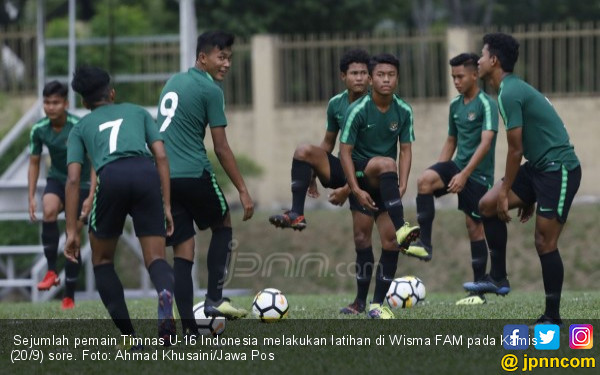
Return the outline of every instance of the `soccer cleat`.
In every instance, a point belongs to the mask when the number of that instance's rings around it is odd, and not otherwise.
[[[371,303],[369,307],[369,310],[367,314],[367,317],[373,319],[394,319],[395,317],[391,310],[386,306],[382,306],[381,304]]]
[[[227,319],[232,320],[245,317],[248,313],[248,311],[242,308],[238,308],[233,306],[229,298],[223,298],[218,301],[212,301],[207,297],[205,301],[204,313],[208,317],[224,317]]]
[[[129,351],[141,351],[143,350],[143,346],[141,343],[137,344],[135,344],[133,339],[137,337],[134,335],[129,335],[127,336],[123,336],[119,339],[122,340],[116,345],[116,349],[118,350]]]
[[[417,258],[420,260],[427,262],[432,259],[432,248],[425,245],[418,239],[414,244],[410,245],[403,253],[406,255]]]
[[[75,304],[73,299],[69,297],[66,297],[62,299],[62,303],[61,306],[62,310],[65,310],[74,309],[75,305]]]
[[[545,324],[554,324],[560,326],[558,327],[563,327],[563,323],[562,319],[558,318],[552,318],[544,314],[543,314],[529,327],[533,329],[536,325]]]
[[[38,290],[42,291],[49,290],[52,286],[56,286],[60,284],[60,280],[58,276],[55,271],[48,270],[42,281],[37,284],[37,286]]]
[[[173,298],[171,292],[164,290],[158,294],[158,337],[163,339],[163,346],[171,346],[171,337],[176,336],[176,327],[173,314]]]
[[[456,305],[479,305],[486,304],[487,302],[484,294],[470,293],[467,297],[461,299],[456,302]]]
[[[291,228],[295,230],[301,231],[306,228],[307,224],[304,216],[296,213],[290,210],[283,212],[283,214],[275,215],[269,217],[269,222],[278,228]]]
[[[341,314],[356,315],[358,315],[364,312],[366,307],[366,303],[363,301],[356,299],[355,298],[354,302],[343,308],[339,310]]]
[[[490,275],[486,275],[483,279],[475,282],[468,282],[463,284],[464,289],[470,292],[478,294],[489,293],[493,293],[504,296],[510,292],[510,285],[506,277],[499,281],[493,280]]]
[[[401,249],[407,249],[412,241],[416,241],[420,234],[420,227],[416,226],[411,227],[409,223],[405,222],[401,228],[396,231],[396,238],[399,245]]]

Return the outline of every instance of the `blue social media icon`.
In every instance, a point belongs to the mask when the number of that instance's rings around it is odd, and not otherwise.
[[[502,342],[505,349],[514,350],[526,350],[529,346],[529,331],[528,326],[524,325],[505,325],[503,331]]]
[[[534,330],[536,341],[535,348],[539,350],[557,350],[560,346],[560,329],[558,325],[550,324],[537,324]]]

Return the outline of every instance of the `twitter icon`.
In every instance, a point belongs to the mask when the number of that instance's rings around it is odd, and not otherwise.
[[[558,325],[550,324],[537,324],[534,331],[536,341],[535,348],[539,350],[557,350],[560,346],[560,329]]]

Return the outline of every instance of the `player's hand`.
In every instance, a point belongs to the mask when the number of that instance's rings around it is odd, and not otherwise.
[[[171,208],[169,207],[165,207],[164,210],[165,214],[166,228],[166,233],[167,237],[171,237],[174,232],[174,222],[172,217]]]
[[[91,197],[87,196],[89,197],[85,199],[82,204],[82,209],[80,215],[79,220],[85,224],[87,224],[88,216],[91,211],[93,200],[93,196]]]
[[[311,198],[318,198],[320,195],[319,191],[317,186],[316,179],[312,179],[309,186],[307,193],[307,195]]]
[[[359,189],[358,191],[354,193],[355,196],[359,204],[363,207],[372,211],[377,211],[378,209],[369,193],[363,190]]]
[[[518,215],[520,219],[520,222],[523,223],[527,222],[533,215],[535,208],[535,204],[531,204],[531,205],[524,207],[519,207],[518,210]]]
[[[404,195],[406,191],[407,187],[408,186],[399,186],[399,194],[401,199]]]
[[[35,198],[29,200],[29,216],[31,221],[33,222],[37,221],[37,217],[36,217],[35,213],[37,209],[37,204]]]
[[[79,235],[76,231],[72,233],[67,232],[67,237],[63,252],[66,259],[77,264],[80,251],[80,240]]]
[[[248,220],[253,216],[254,210],[254,205],[253,201],[248,192],[243,192],[239,194],[240,200],[241,203],[244,210],[243,222]]]
[[[506,193],[501,190],[498,196],[497,205],[497,209],[498,217],[501,221],[506,222],[510,222],[511,218],[508,211],[509,211],[508,204],[508,197]]]
[[[340,188],[335,189],[328,195],[328,200],[331,204],[339,206],[343,205],[347,199],[349,195],[349,191],[346,187],[342,187]]]
[[[456,194],[461,192],[464,188],[468,179],[466,175],[461,172],[461,173],[456,174],[451,180],[448,185],[448,187],[447,191],[451,193],[455,193]]]

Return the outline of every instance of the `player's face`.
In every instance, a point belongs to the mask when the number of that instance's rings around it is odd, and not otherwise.
[[[472,89],[476,84],[478,76],[478,71],[471,67],[466,67],[461,65],[459,66],[453,66],[451,69],[451,73],[453,80],[454,85],[456,89],[460,94],[464,94]]]
[[[385,63],[380,63],[373,68],[371,80],[372,82],[372,89],[376,92],[381,95],[392,95],[397,87],[398,77],[398,73],[396,67],[393,65]]]
[[[480,59],[478,61],[478,69],[479,77],[481,78],[485,78],[489,74],[490,74],[492,66],[492,59],[489,52],[488,46],[489,45],[485,44],[482,50],[482,55]]]
[[[57,94],[54,94],[43,98],[43,108],[46,115],[51,121],[54,121],[61,118],[65,113],[67,109],[68,105],[68,99],[64,98]]]
[[[222,81],[229,70],[231,66],[232,52],[231,48],[226,48],[222,50],[215,46],[210,53],[206,54],[203,52],[200,53],[199,58],[203,67],[204,67],[207,73],[211,75],[214,80],[218,81]]]
[[[342,73],[342,79],[345,84],[347,89],[353,93],[362,94],[367,91],[368,81],[368,69],[366,64],[362,63],[351,63],[347,69],[346,73]]]

